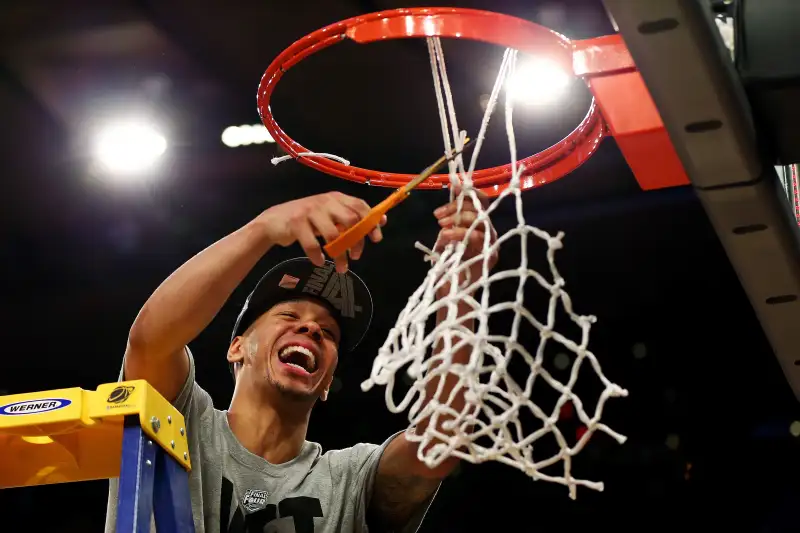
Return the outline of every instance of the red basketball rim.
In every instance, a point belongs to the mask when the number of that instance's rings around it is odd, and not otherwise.
[[[257,102],[261,119],[275,141],[288,154],[304,165],[340,178],[372,185],[397,188],[407,183],[417,175],[377,171],[343,164],[324,157],[299,156],[305,152],[314,152],[295,141],[280,128],[271,112],[270,101],[273,91],[283,74],[303,59],[347,38],[361,44],[390,39],[439,37],[475,40],[548,57],[567,71],[573,71],[573,44],[569,39],[541,25],[511,16],[485,11],[461,8],[406,8],[373,13],[355,17],[327,26],[303,37],[281,53],[268,67],[259,84]],[[550,148],[518,161],[525,166],[521,187],[526,189],[552,182],[575,170],[594,154],[606,132],[606,127],[597,105],[593,101],[586,117],[570,134]],[[494,197],[507,187],[512,175],[512,164],[507,164],[475,171],[472,178],[475,186]],[[417,188],[440,189],[449,185],[449,175],[436,173]]]

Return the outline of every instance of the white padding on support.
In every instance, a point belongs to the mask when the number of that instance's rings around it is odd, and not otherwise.
[[[796,363],[800,358],[800,278],[797,232],[791,230],[796,223],[787,203],[776,192],[776,186],[768,180],[762,180],[753,185],[701,191],[697,192],[705,206],[731,261],[769,339],[781,366],[796,396],[800,399],[800,367]]]

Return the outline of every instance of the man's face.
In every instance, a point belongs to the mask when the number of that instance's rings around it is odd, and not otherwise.
[[[262,315],[249,329],[241,340],[242,365],[256,382],[261,382],[287,396],[299,400],[313,400],[327,393],[338,361],[338,346],[341,334],[338,324],[324,305],[312,300],[297,300],[279,303]]]

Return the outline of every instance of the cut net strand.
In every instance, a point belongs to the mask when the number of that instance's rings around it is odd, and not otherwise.
[[[598,359],[588,348],[593,316],[577,314],[555,263],[555,253],[562,247],[563,233],[553,235],[525,223],[519,180],[524,169],[518,162],[512,117],[514,97],[509,80],[516,70],[517,50],[507,49],[504,56],[484,114],[467,169],[460,153],[449,164],[452,199],[457,201],[456,217],[461,214],[464,200],[472,202],[478,214],[461,242],[428,248],[417,242],[431,266],[421,285],[412,294],[375,359],[369,379],[362,383],[362,390],[384,385],[387,408],[396,413],[408,410],[409,427],[405,438],[419,443],[418,458],[433,469],[452,456],[475,464],[492,460],[517,468],[536,480],[544,480],[566,485],[573,500],[579,485],[602,491],[603,483],[574,478],[571,462],[596,432],[603,432],[623,444],[625,438],[600,421],[607,399],[626,396],[628,392],[610,381],[603,373]],[[513,171],[509,186],[484,208],[471,180],[489,123],[505,86],[505,125]],[[427,39],[445,153],[462,148],[467,134],[459,129],[440,38]],[[545,348],[552,342],[575,355],[567,382],[560,381],[544,368]],[[574,391],[580,372],[587,364],[604,386],[591,413]],[[507,197],[513,197],[517,225],[492,242],[490,216]],[[572,402],[575,413],[587,431],[571,446],[556,424],[563,405]],[[539,319],[525,307],[525,287],[530,279],[550,294],[545,319]],[[490,266],[501,245],[518,242],[521,258],[518,268],[492,272]],[[548,271],[542,274],[529,265],[528,248],[530,238],[545,242]],[[536,383],[544,383],[559,394],[554,408],[548,413],[530,399]],[[489,298],[492,283],[517,279],[513,300],[493,304]],[[578,341],[556,331],[556,314],[561,309],[580,330]],[[509,335],[500,335],[489,331],[489,319],[498,313],[513,314]],[[534,458],[534,448],[543,436],[552,434],[560,450],[550,457]],[[482,252],[468,258],[465,254],[470,234],[482,228],[484,237]],[[526,324],[538,331],[539,341],[533,353],[519,338],[521,327]],[[415,380],[399,402],[395,401],[395,380],[403,371]],[[508,374],[511,359],[524,361],[529,371],[522,385]],[[536,430],[524,427],[519,415],[530,412],[541,425]],[[468,362],[454,363],[453,354],[468,349]],[[444,314],[444,318],[430,331],[426,331],[431,318]],[[455,386],[445,395],[445,377],[456,380]],[[561,462],[561,475],[542,471]],[[459,395],[465,401],[460,411],[452,407]]]
[[[334,154],[317,152],[300,152],[295,155],[297,156],[289,155],[279,156],[271,159],[271,163],[276,166],[282,162],[302,157],[315,157],[331,159],[349,167],[350,165],[350,161]]]

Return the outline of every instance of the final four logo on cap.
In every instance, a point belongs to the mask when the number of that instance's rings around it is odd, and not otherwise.
[[[336,273],[334,264],[328,264],[324,266],[315,268],[303,287],[302,292],[323,298],[328,301],[346,318],[354,318],[357,312],[361,312],[363,308],[355,303],[355,294],[352,276]]]

